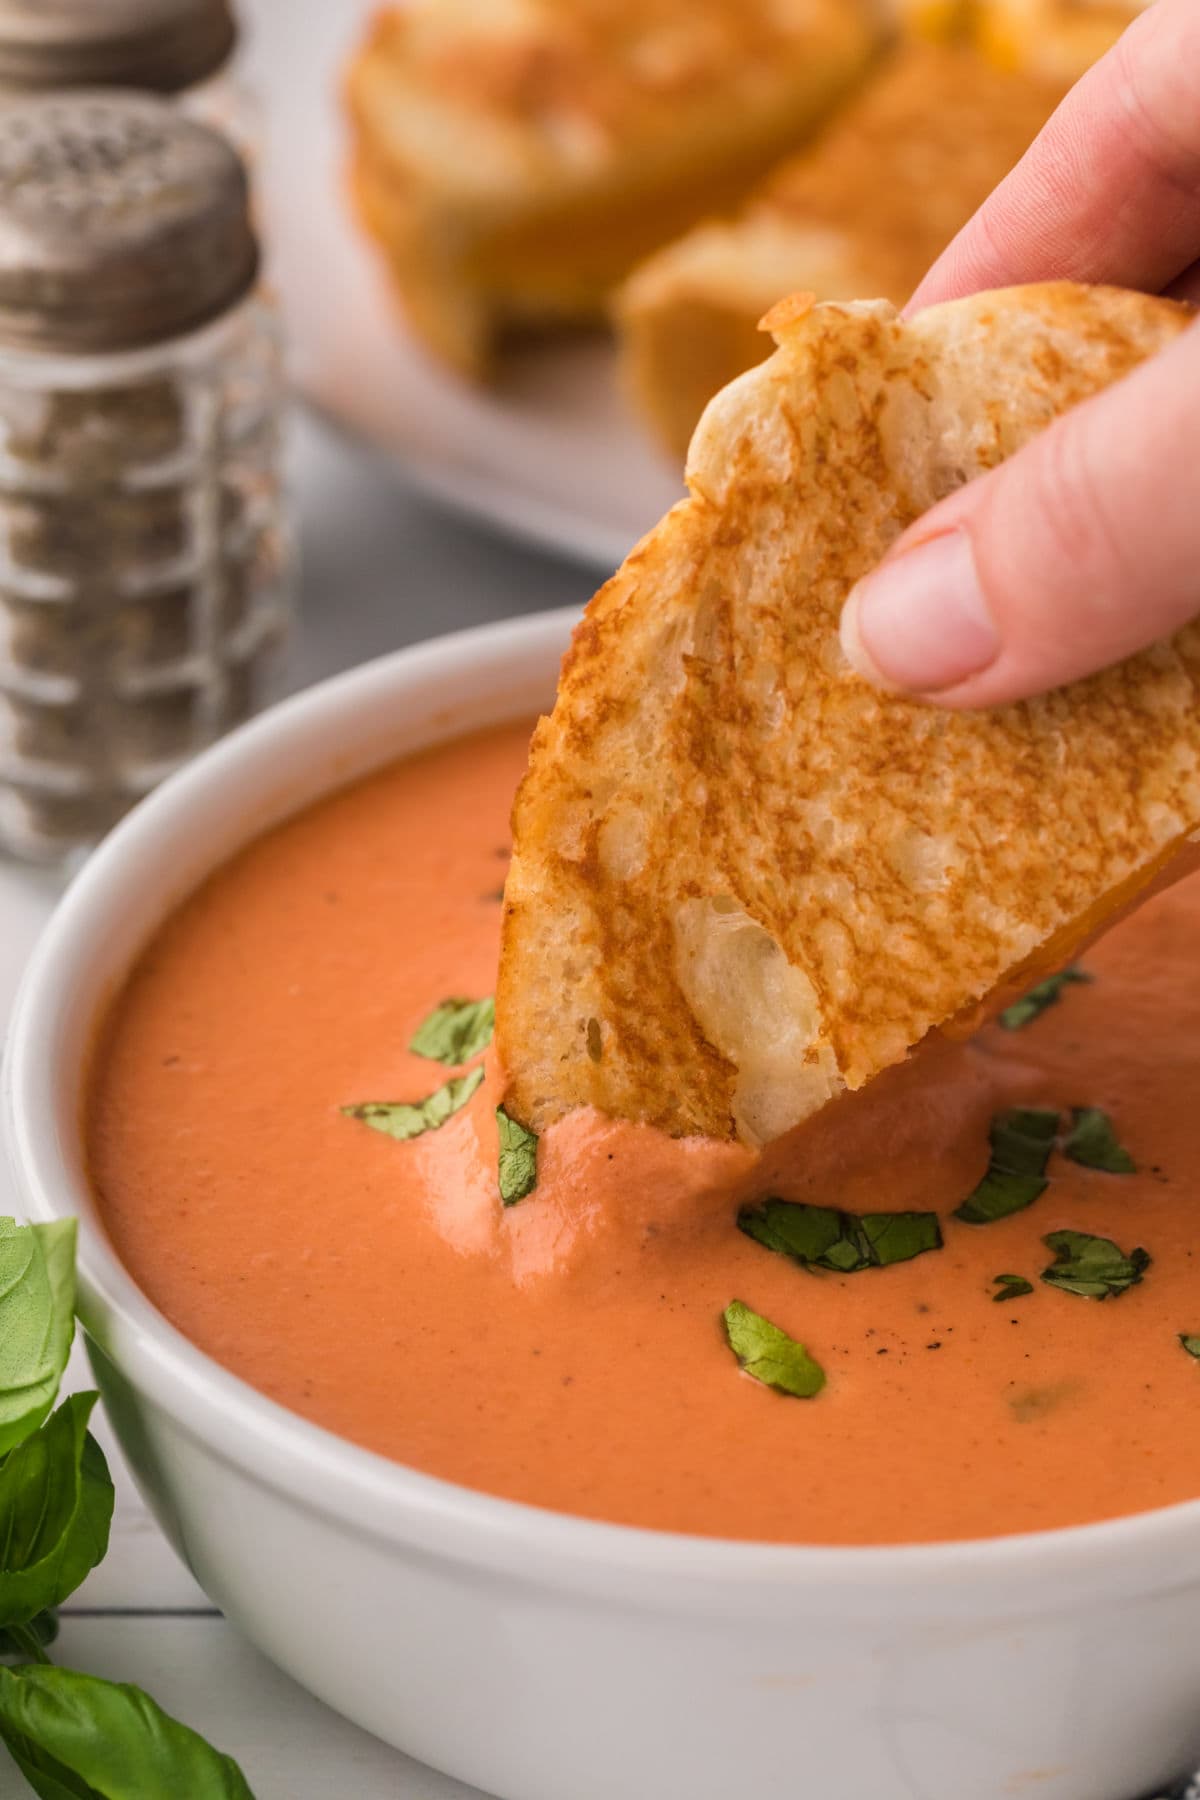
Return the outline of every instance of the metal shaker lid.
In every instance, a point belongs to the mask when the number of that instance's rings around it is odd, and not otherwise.
[[[50,351],[102,352],[146,345],[193,330],[221,314],[250,289],[258,272],[258,247],[249,215],[246,173],[237,152],[218,134],[184,117],[167,101],[118,90],[77,90],[0,103],[0,347]]]
[[[0,88],[12,91],[107,85],[173,93],[208,78],[227,60],[237,36],[228,0],[0,0]]]

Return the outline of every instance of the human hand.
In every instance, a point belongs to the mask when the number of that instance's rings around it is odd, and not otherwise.
[[[1107,666],[1174,632],[1200,612],[1200,322],[1156,358],[1059,420],[1010,461],[951,496],[920,519],[849,596],[842,618],[842,644],[853,666],[868,679],[957,708],[986,707],[1041,692]],[[908,311],[990,287],[1057,278],[1113,283],[1200,301],[1200,7],[1195,0],[1159,0],[1067,97],[1028,154],[947,250],[913,296]]]

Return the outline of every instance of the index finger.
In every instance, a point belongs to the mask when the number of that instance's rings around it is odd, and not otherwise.
[[[1070,92],[1025,156],[945,251],[910,300],[907,311],[994,287],[1059,278],[1161,291],[1200,258],[1200,7],[1192,0],[1157,0]]]

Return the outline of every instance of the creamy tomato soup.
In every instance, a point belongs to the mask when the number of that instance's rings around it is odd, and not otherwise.
[[[1074,1524],[1200,1495],[1200,1366],[1178,1335],[1200,1333],[1200,881],[1158,897],[1082,959],[1087,975],[1020,1031],[989,1027],[968,1045],[944,1046],[825,1115],[758,1166],[748,1152],[576,1116],[544,1137],[535,1192],[506,1210],[497,1191],[496,1071],[442,1127],[398,1143],[340,1110],[357,1102],[421,1100],[455,1072],[408,1051],[415,1028],[445,996],[486,997],[494,987],[510,800],[525,760],[524,724],[469,738],[393,767],[321,803],[252,844],[183,905],[147,949],[100,1036],[87,1120],[92,1175],[117,1251],[150,1297],[197,1345],[268,1395],[345,1437],[425,1471],[498,1494],[596,1518],[731,1537],[851,1544],[942,1539]],[[976,1226],[951,1217],[987,1168],[989,1123],[1010,1106],[1103,1108],[1137,1173],[1106,1173],[1050,1152],[1045,1193],[1017,1214]],[[890,1267],[814,1273],[739,1231],[738,1208],[769,1194],[861,1214],[914,1209],[939,1213],[944,1246]],[[743,1373],[727,1342],[721,1313],[736,1298],[805,1343],[828,1377],[815,1399],[790,1398]],[[1064,1228],[1150,1253],[1140,1280],[1100,1300],[1045,1283],[1046,1235]],[[1033,1291],[996,1301],[1000,1274],[1019,1276]]]

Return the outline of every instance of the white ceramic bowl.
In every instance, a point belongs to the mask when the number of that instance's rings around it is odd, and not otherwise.
[[[143,804],[92,859],[62,904],[30,967],[12,1030],[5,1083],[11,1142],[31,1217],[80,1216],[81,1310],[98,1382],[147,1501],[207,1592],[271,1658],[342,1713],[428,1762],[510,1800],[1039,1800],[1131,1800],[1200,1758],[1200,1503],[1072,1531],[943,1546],[864,1550],[744,1545],[594,1524],[489,1497],[433,1479],[349,1445],[264,1398],[193,1348],[140,1293],[110,1252],[87,1187],[79,1130],[82,1068],[97,1014],[156,925],[214,866],[275,819],[398,754],[547,705],[570,621],[560,614],[475,630],[384,659],[289,702],[221,744]]]

